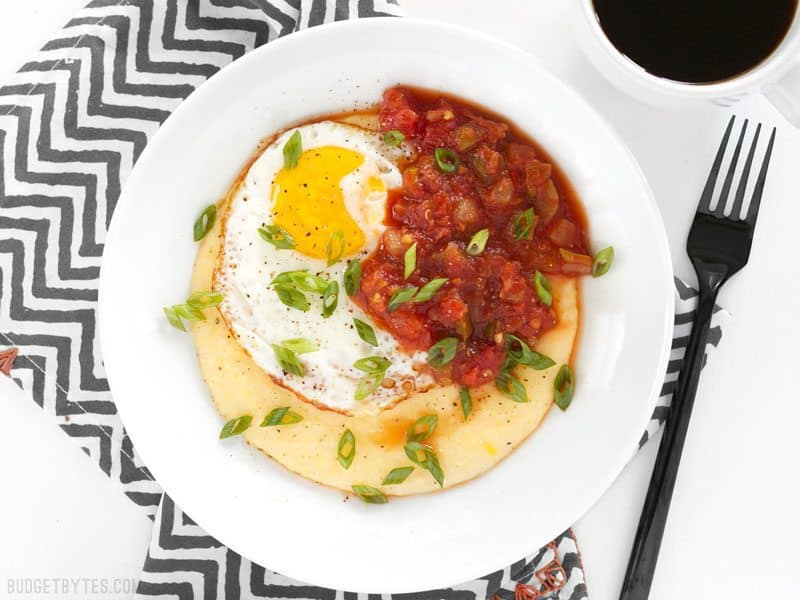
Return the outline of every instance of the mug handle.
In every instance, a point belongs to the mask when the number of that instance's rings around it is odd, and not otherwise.
[[[768,84],[762,89],[763,93],[766,97],[785,118],[796,127],[800,128],[800,63],[796,64],[776,82]]]

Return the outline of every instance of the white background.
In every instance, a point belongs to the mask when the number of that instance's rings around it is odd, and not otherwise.
[[[796,573],[800,532],[800,489],[797,460],[800,455],[800,397],[790,381],[798,366],[800,274],[796,238],[800,212],[799,174],[800,136],[761,97],[750,97],[735,107],[738,114],[779,126],[778,140],[749,267],[725,288],[720,301],[735,316],[724,333],[722,344],[703,375],[651,597],[655,600],[682,598],[797,598],[800,594]],[[0,377],[0,488],[0,598],[8,597],[7,579],[22,577],[78,577],[137,578],[150,536],[151,523],[51,420],[10,382]],[[667,228],[677,275],[695,280],[683,248],[693,210],[729,111],[710,106],[687,112],[664,111],[636,103],[610,87],[588,64],[576,48],[569,23],[574,0],[402,0],[409,14],[465,24],[524,47],[586,96],[621,133],[640,162],[655,191]],[[658,442],[658,437],[637,456],[601,500],[574,526],[583,555],[592,600],[616,599]],[[3,0],[0,10],[0,83],[6,81],[86,0]]]

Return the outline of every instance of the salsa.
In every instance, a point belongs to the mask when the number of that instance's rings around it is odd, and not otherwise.
[[[565,180],[543,152],[522,133],[485,111],[450,96],[398,86],[385,90],[379,112],[380,128],[392,141],[402,139],[412,155],[403,166],[403,186],[389,194],[386,229],[376,250],[362,262],[361,288],[353,297],[354,301],[386,329],[408,350],[428,350],[433,344],[450,337],[458,340],[454,357],[437,371],[437,376],[471,387],[495,380],[506,362],[506,335],[512,334],[533,346],[540,335],[557,324],[556,312],[541,298],[535,283],[536,273],[576,277],[591,273],[593,258],[589,255],[585,223]],[[414,301],[411,292],[398,294],[408,300],[397,303],[398,292],[411,288],[424,289],[426,282],[447,279],[428,300]],[[414,243],[416,254],[412,272],[405,278],[408,267],[407,251]],[[472,243],[476,239],[485,239],[485,245]]]

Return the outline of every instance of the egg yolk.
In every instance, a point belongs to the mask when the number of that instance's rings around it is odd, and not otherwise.
[[[331,242],[334,255],[338,255],[341,247],[339,241],[330,239],[333,233],[341,231],[345,242],[343,256],[352,255],[366,243],[364,233],[348,211],[340,184],[342,178],[356,169],[364,162],[364,156],[357,152],[337,146],[323,146],[303,151],[296,166],[291,169],[281,168],[273,182],[273,223],[285,229],[293,238],[298,252],[313,258],[327,258],[329,242]],[[370,179],[368,188],[378,185]]]

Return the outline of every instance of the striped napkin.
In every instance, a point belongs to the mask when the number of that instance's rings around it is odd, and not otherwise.
[[[20,69],[12,82],[0,88],[0,372],[10,375],[30,396],[155,523],[137,591],[137,597],[156,596],[203,599],[300,598],[347,600],[376,597],[309,586],[249,562],[201,530],[161,489],[138,456],[120,420],[106,379],[96,337],[96,308],[99,271],[106,231],[125,179],[152,135],[181,101],[219,69],[254,48],[297,30],[335,20],[372,16],[402,16],[395,0],[93,0]],[[456,599],[462,600],[559,598],[577,600],[588,598],[583,566],[574,534],[570,529],[544,547],[503,570],[445,589],[394,597],[425,600]],[[641,441],[642,445],[664,422],[694,315],[695,291],[677,279],[674,347],[662,395]],[[726,312],[717,310],[708,350],[719,343]]]

